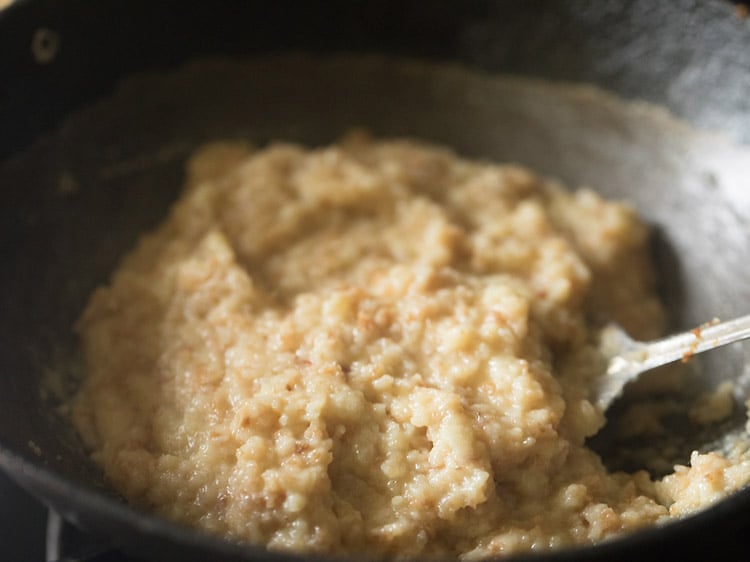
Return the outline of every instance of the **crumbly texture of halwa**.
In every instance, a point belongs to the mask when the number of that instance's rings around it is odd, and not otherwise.
[[[377,142],[360,133],[332,146],[311,151],[291,144],[274,144],[259,152],[235,142],[206,145],[190,160],[186,190],[164,223],[125,258],[107,286],[96,290],[79,322],[88,374],[73,407],[74,422],[110,481],[130,502],[162,515],[237,540],[264,544],[275,549],[403,557],[445,555],[472,558],[592,542],[699,509],[746,481],[750,466],[703,454],[660,482],[645,474],[609,473],[583,442],[605,422],[587,398],[590,379],[600,362],[591,341],[594,330],[607,320],[619,321],[634,337],[651,338],[662,330],[662,310],[655,296],[647,255],[647,230],[627,205],[605,201],[589,189],[572,193],[519,167],[466,160],[443,148],[406,140]]]

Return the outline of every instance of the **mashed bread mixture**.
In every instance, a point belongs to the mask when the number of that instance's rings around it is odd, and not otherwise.
[[[604,201],[589,189],[573,193],[520,167],[465,160],[444,148],[403,140],[381,142],[356,133],[334,146],[313,150],[279,143],[258,151],[235,142],[206,145],[190,160],[186,190],[164,223],[125,258],[107,286],[96,291],[79,322],[88,374],[73,407],[74,422],[111,483],[132,503],[172,519],[233,539],[285,550],[404,557],[444,555],[472,558],[592,542],[702,508],[748,480],[750,465],[713,454],[693,456],[692,464],[657,482],[644,473],[609,473],[583,442],[605,423],[588,399],[590,380],[601,362],[591,341],[597,327],[613,319],[638,338],[653,338],[662,331],[662,310],[655,296],[647,255],[647,230],[627,205]]]

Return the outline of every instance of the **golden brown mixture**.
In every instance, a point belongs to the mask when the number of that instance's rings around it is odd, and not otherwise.
[[[80,321],[88,375],[74,408],[74,421],[113,485],[135,504],[160,514],[238,540],[267,544],[270,548],[407,557],[442,554],[475,557],[595,541],[704,506],[747,480],[748,466],[730,463],[717,455],[694,456],[692,469],[683,467],[660,483],[645,474],[609,474],[583,441],[604,423],[586,396],[596,357],[588,340],[604,320],[616,320],[643,339],[660,333],[662,318],[646,256],[647,230],[627,206],[604,201],[588,189],[572,193],[521,168],[466,160],[443,148],[407,141],[376,142],[355,134],[338,145],[311,151],[285,143],[259,151],[237,144],[214,144],[199,151],[189,164],[187,189],[164,224],[127,256],[107,286],[96,291]]]

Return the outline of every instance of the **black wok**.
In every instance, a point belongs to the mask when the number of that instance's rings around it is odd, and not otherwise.
[[[77,375],[76,341],[71,328],[92,289],[102,282],[141,232],[156,224],[178,192],[185,158],[198,143],[213,138],[245,138],[260,143],[276,138],[318,143],[331,141],[352,126],[366,126],[379,135],[415,135],[445,143],[468,155],[521,162],[574,185],[591,184],[610,196],[630,199],[656,230],[655,256],[673,328],[688,327],[714,316],[728,317],[750,311],[750,158],[746,149],[731,142],[750,142],[750,24],[738,17],[734,5],[720,0],[656,2],[650,0],[492,1],[248,2],[21,0],[0,14],[0,180],[2,191],[0,294],[0,468],[75,523],[150,559],[209,560],[297,559],[213,539],[131,509],[110,491],[55,407]],[[746,489],[695,517],[596,546],[546,555],[555,560],[660,558],[705,559],[740,548],[750,528],[750,491]],[[704,386],[747,372],[748,350],[740,346],[710,356],[703,365]],[[667,113],[642,104],[629,105],[588,88],[538,82],[534,78],[591,83],[628,98],[660,104],[699,128],[722,130],[726,135],[696,132]],[[692,434],[682,444],[699,448],[713,436]],[[733,431],[742,423],[741,415],[719,430]]]

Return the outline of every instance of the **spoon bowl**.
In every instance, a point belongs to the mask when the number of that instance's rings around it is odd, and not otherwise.
[[[602,412],[606,412],[612,404],[622,393],[625,386],[643,373],[655,368],[680,360],[686,362],[694,355],[746,339],[750,338],[750,314],[724,322],[714,320],[688,331],[650,342],[641,342],[631,339],[618,325],[610,324],[601,331],[599,338],[599,348],[607,361],[607,368],[605,373],[595,379],[592,389],[592,401]]]

